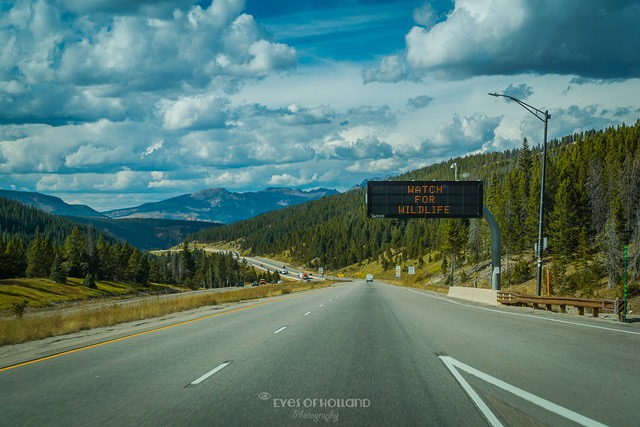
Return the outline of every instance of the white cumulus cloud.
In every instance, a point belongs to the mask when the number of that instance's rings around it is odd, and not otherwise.
[[[223,127],[227,118],[226,110],[229,103],[229,99],[213,94],[207,94],[183,97],[174,101],[165,99],[159,101],[157,108],[163,119],[163,127],[170,130],[187,129],[197,129]]]
[[[461,79],[481,75],[500,75],[531,72],[575,75],[589,78],[610,79],[640,77],[640,27],[636,24],[640,18],[640,4],[632,0],[609,1],[603,0],[582,1],[578,0],[559,1],[555,0],[456,0],[453,10],[441,21],[436,24],[430,7],[418,8],[413,16],[417,23],[406,35],[406,53],[402,56],[395,55],[383,58],[377,67],[363,72],[364,82],[377,81],[386,82],[423,76],[427,73],[441,77]]]

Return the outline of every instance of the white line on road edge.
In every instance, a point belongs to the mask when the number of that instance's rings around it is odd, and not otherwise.
[[[309,316],[307,315],[311,314],[311,312],[307,312],[303,315],[305,316]]]
[[[438,356],[447,367],[484,415],[492,426],[503,426],[500,422],[477,394],[465,380],[456,368],[461,369],[474,376],[521,398],[540,407],[579,424],[585,426],[607,427],[596,421],[558,405],[511,385],[503,381],[484,373],[448,356]]]
[[[276,334],[282,331],[288,327],[284,326],[275,331],[272,333]]]
[[[196,385],[204,381],[210,377],[230,364],[230,362],[226,362],[221,364],[212,370],[203,375],[189,384],[193,385]]]
[[[632,331],[621,329],[575,322],[571,321],[541,317],[540,316],[523,313],[517,313],[505,311],[498,309],[494,309],[475,305],[467,304],[449,299],[435,296],[407,289],[410,292],[427,297],[462,306],[501,314],[524,317],[527,317],[539,320],[568,324],[581,327],[590,328],[636,335],[640,335],[640,332]]]

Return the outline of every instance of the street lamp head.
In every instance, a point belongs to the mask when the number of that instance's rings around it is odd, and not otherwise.
[[[488,95],[496,97],[500,97],[501,95],[496,92],[492,93],[488,93]]]

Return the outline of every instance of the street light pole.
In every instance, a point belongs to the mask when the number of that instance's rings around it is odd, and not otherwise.
[[[457,180],[457,163],[454,163],[449,167],[454,169],[454,178],[456,182]]]
[[[538,227],[538,241],[536,250],[537,264],[536,287],[536,292],[537,296],[541,296],[542,268],[543,242],[543,224],[544,202],[545,174],[546,158],[547,136],[548,121],[551,117],[547,110],[543,111],[532,106],[516,98],[509,95],[494,93],[489,93],[489,95],[497,97],[504,97],[516,102],[540,120],[544,122],[544,137],[543,144],[542,165],[541,178]]]

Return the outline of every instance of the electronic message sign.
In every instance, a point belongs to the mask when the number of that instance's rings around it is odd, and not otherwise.
[[[372,218],[483,218],[483,181],[369,181],[367,189],[367,217]]]

